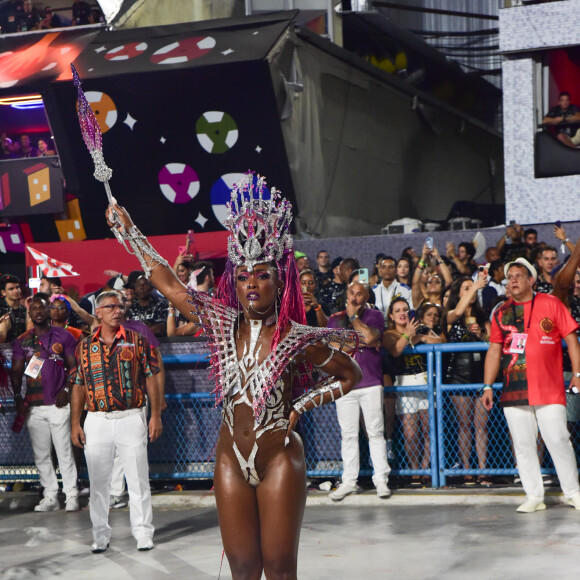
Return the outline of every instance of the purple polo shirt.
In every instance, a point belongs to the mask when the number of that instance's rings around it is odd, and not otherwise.
[[[39,376],[35,379],[26,375],[26,400],[31,406],[40,405],[54,405],[58,394],[66,384],[67,373],[65,369],[65,360],[67,356],[75,356],[77,342],[69,332],[59,327],[51,327],[47,333],[39,337],[35,337],[33,330],[27,331],[14,342],[13,349],[13,361],[24,359],[26,366],[34,354],[44,360]]]
[[[154,334],[146,324],[138,320],[126,320],[121,324],[126,328],[144,336],[151,347],[153,349],[157,348],[160,344],[159,341]]]
[[[379,348],[375,347],[363,347],[355,353],[354,358],[359,365],[362,371],[362,380],[353,388],[357,389],[372,386],[383,385],[383,380],[381,356]],[[362,323],[370,327],[379,330],[381,334],[385,331],[384,318],[382,311],[366,308],[360,318]],[[342,311],[331,316],[328,322],[328,328],[344,328],[347,320],[346,311]],[[349,320],[349,328],[353,328],[352,327]]]

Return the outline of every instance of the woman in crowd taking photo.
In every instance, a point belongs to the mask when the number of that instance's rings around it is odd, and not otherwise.
[[[306,471],[302,442],[293,429],[301,414],[323,404],[331,402],[348,393],[361,378],[359,366],[341,349],[357,347],[359,337],[354,331],[305,327],[304,307],[289,229],[291,206],[274,191],[269,195],[262,178],[248,174],[233,188],[226,224],[230,232],[226,267],[215,297],[186,288],[166,262],[135,227],[127,212],[116,205],[109,207],[107,218],[120,237],[130,245],[155,287],[189,320],[198,320],[208,336],[217,401],[222,403],[222,422],[217,446],[214,480],[216,501],[224,549],[234,578],[260,578],[263,570],[267,578],[296,578],[298,544],[306,497]],[[313,367],[323,369],[326,378],[315,384],[311,382]]]
[[[490,323],[477,299],[478,291],[487,285],[486,275],[482,273],[474,283],[470,276],[461,276],[452,284],[444,319],[444,326],[448,342],[458,343],[463,342],[487,342],[490,331]],[[489,413],[484,407],[476,391],[465,391],[450,396],[457,415],[459,461],[465,470],[471,469],[470,458],[472,446],[472,438],[474,438],[479,469],[485,469],[486,464],[488,437],[487,421]],[[445,384],[470,384],[483,382],[483,364],[484,352],[455,352],[450,357],[445,380]],[[466,474],[463,482],[468,485],[476,483],[474,476]],[[479,476],[477,482],[487,486],[490,482],[486,476]]]
[[[327,325],[330,313],[327,307],[319,302],[317,296],[317,284],[314,272],[310,268],[300,272],[300,282],[301,290],[306,316],[306,324],[309,326],[325,328]]]
[[[431,249],[424,243],[422,256],[414,272],[412,282],[412,303],[417,310],[423,301],[440,304],[441,293],[444,287],[450,285],[452,282],[451,274],[447,265],[441,257],[435,245]]]
[[[388,327],[383,336],[383,345],[393,359],[393,366],[396,377],[395,385],[399,387],[414,386],[423,386],[427,384],[427,369],[424,356],[417,353],[403,353],[406,347],[414,348],[418,344],[432,344],[441,342],[441,338],[430,333],[419,334],[420,320],[409,318],[409,305],[405,299],[396,296],[391,303],[387,313]],[[430,464],[430,440],[429,433],[428,396],[426,391],[410,391],[398,394],[396,402],[396,411],[401,420],[404,440],[404,446],[407,458],[407,468],[413,470],[428,469]],[[411,477],[412,484],[419,484],[427,480],[416,474]]]

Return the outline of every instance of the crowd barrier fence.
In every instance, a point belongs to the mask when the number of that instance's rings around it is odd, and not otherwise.
[[[392,439],[391,474],[398,476],[428,476],[432,487],[446,486],[450,477],[470,475],[475,476],[511,476],[517,473],[506,422],[498,403],[500,383],[494,384],[495,403],[491,413],[484,412],[478,397],[482,384],[445,384],[446,357],[456,352],[486,352],[486,343],[455,343],[438,345],[417,345],[414,353],[425,357],[427,381],[425,385],[385,387],[386,424],[394,417],[387,408],[396,408]],[[164,432],[160,439],[149,446],[151,479],[200,479],[213,477],[215,450],[222,417],[211,392],[166,394],[168,407],[163,416]],[[335,405],[326,405],[302,415],[298,428],[304,443],[308,477],[337,478],[341,473],[340,434]],[[15,417],[14,400],[8,399],[3,402],[5,413],[0,416],[0,481],[9,482],[38,480],[29,438],[25,429],[17,434],[10,430]],[[372,468],[364,425],[361,425],[359,440],[361,460],[361,475],[372,475]],[[164,356],[165,364],[190,364],[208,365],[208,355],[186,354]],[[569,424],[577,457],[580,447],[580,412]],[[543,473],[554,473],[549,455],[539,442]],[[425,408],[415,413],[417,401]],[[580,395],[574,402],[577,410],[580,406]]]

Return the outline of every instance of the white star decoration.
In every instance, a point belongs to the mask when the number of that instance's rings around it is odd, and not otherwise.
[[[128,112],[127,115],[127,116],[124,122],[126,124],[133,130],[134,124],[138,121],[132,117]]]
[[[255,149],[255,150],[257,153],[261,153],[262,149],[258,144]]]
[[[165,144],[166,140],[163,136],[160,138],[160,142],[163,144]]]
[[[198,213],[198,217],[194,221],[200,225],[200,227],[204,228],[205,224],[208,220],[200,213]]]

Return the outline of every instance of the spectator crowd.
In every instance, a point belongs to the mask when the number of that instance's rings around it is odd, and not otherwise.
[[[537,269],[534,288],[536,293],[553,294],[563,302],[576,322],[580,324],[580,252],[560,225],[553,227],[557,247],[538,240],[537,230],[511,223],[495,246],[488,247],[480,264],[475,261],[476,247],[468,240],[457,245],[448,242],[443,252],[429,236],[419,252],[407,247],[399,257],[379,252],[371,268],[362,267],[356,257],[331,256],[322,248],[312,261],[303,252],[295,252],[308,326],[353,328],[361,334],[361,351],[355,355],[364,375],[360,385],[338,402],[337,409],[342,436],[343,482],[330,496],[335,502],[356,491],[359,464],[359,416],[362,411],[375,473],[373,478],[379,497],[388,497],[389,462],[397,460],[393,443],[395,431],[400,433],[407,468],[416,471],[430,469],[429,403],[426,392],[413,390],[385,394],[383,386],[414,387],[425,386],[428,378],[425,357],[414,350],[418,344],[490,342],[492,313],[511,296],[506,277],[507,265],[522,258]],[[66,373],[75,371],[75,345],[99,329],[103,319],[100,295],[104,293],[111,304],[122,313],[111,327],[138,321],[130,330],[146,336],[145,348],[151,348],[151,357],[164,371],[156,337],[200,336],[200,326],[186,320],[152,285],[142,270],[125,275],[108,269],[102,276],[109,279],[99,290],[80,297],[67,294],[59,278],[42,277],[38,293],[30,296],[19,279],[10,273],[0,276],[0,342],[14,344],[13,386],[18,415],[29,414],[28,427],[45,494],[36,511],[58,509],[49,441],[53,441],[64,478],[67,510],[78,509],[77,488],[71,483],[76,477],[79,457],[62,435],[63,409],[69,402]],[[457,421],[457,468],[471,470],[475,456],[478,470],[486,469],[489,413],[476,392],[459,390],[449,398]],[[454,353],[445,360],[445,384],[483,383],[485,353]],[[215,282],[213,262],[196,260],[190,255],[179,255],[174,264],[175,274],[184,284],[199,291],[213,293]],[[31,353],[50,332],[48,359],[53,360],[58,384],[49,395],[42,395],[43,386],[35,378]],[[463,484],[491,486],[490,477],[464,475]],[[409,475],[409,485],[429,485],[429,475]],[[112,482],[117,490],[111,504],[119,502],[123,487]],[[37,408],[52,407],[52,411],[44,416]],[[21,393],[23,374],[29,387]],[[157,375],[161,394],[164,374]],[[571,425],[578,425],[579,417],[569,419]],[[67,414],[67,431],[70,436],[70,422]],[[29,143],[21,141],[21,148],[29,147]]]
[[[31,158],[56,155],[56,152],[45,139],[38,139],[35,147],[29,136],[25,134],[21,135],[18,139],[12,139],[3,132],[0,136],[0,160],[24,158]]]
[[[49,5],[31,0],[3,0],[0,4],[0,30],[2,34],[6,34],[39,30],[45,30],[70,26],[79,26],[99,23],[102,18],[102,14],[97,3],[90,3],[83,0],[73,0],[70,6],[66,9],[60,9],[56,11]]]

